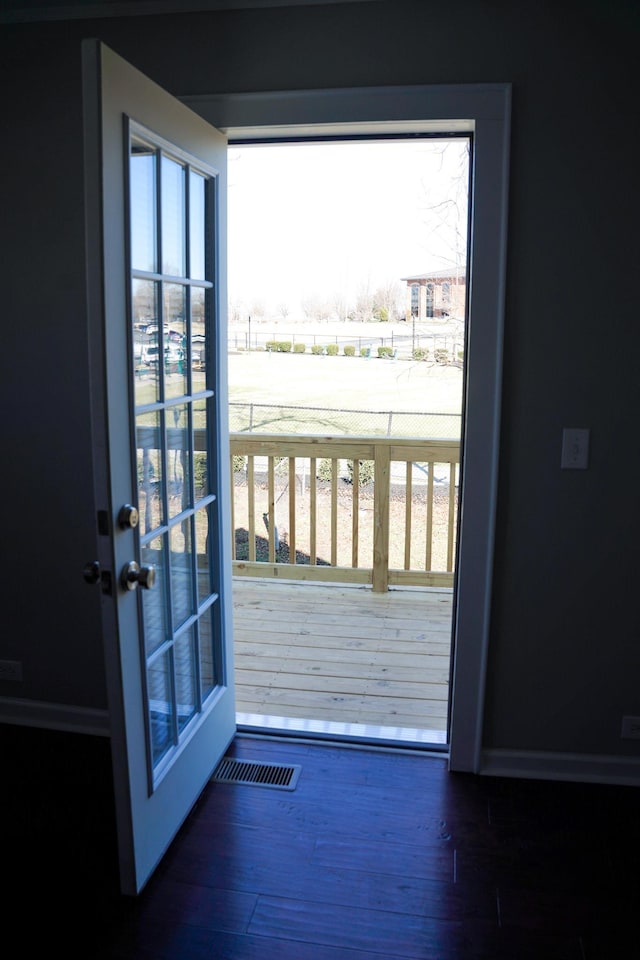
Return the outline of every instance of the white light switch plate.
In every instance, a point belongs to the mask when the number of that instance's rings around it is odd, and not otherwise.
[[[588,465],[589,441],[589,436],[590,432],[588,428],[569,428],[567,427],[563,429],[562,441],[561,469],[587,469]]]

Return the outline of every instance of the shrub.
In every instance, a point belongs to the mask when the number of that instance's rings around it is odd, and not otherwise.
[[[314,355],[322,355],[324,348],[323,346],[318,344],[314,344],[311,348],[311,353]]]
[[[436,349],[434,352],[434,358],[437,363],[445,364],[448,363],[449,358],[449,354],[448,350],[444,349]]]
[[[278,348],[278,341],[273,340],[265,342],[265,350],[268,352],[276,352]]]
[[[352,345],[345,345],[343,349],[344,349],[344,355],[347,356],[353,357],[355,354],[355,347]]]
[[[372,482],[374,479],[375,472],[374,461],[370,460],[359,460],[358,485],[362,487]],[[347,466],[350,482],[353,483],[353,473],[354,475],[353,461],[348,461]]]
[[[339,350],[338,345],[334,343],[331,343],[326,346],[326,354],[330,356],[336,356]]]
[[[318,479],[328,481],[332,480],[332,460],[327,458],[323,458],[319,460],[318,459],[316,471]]]
[[[233,461],[233,472],[241,472],[245,470],[247,457],[240,455],[234,455],[232,459]],[[196,454],[196,461],[199,456],[204,456]]]
[[[205,489],[207,485],[207,480],[208,472],[207,455],[204,453],[200,453],[196,452],[194,455],[194,481],[197,490],[201,491]],[[236,458],[234,456],[234,472],[236,469],[235,462]]]
[[[293,348],[293,352],[298,354],[302,354],[305,353],[306,349],[306,345],[302,343],[296,343]]]
[[[378,346],[377,350],[379,358],[390,358],[393,354],[393,349],[389,346]]]
[[[279,341],[277,348],[279,352],[291,352],[292,348],[292,341]]]
[[[360,356],[366,358],[370,357],[370,348],[368,347],[361,347],[360,352]]]
[[[413,359],[418,361],[427,360],[429,353],[429,349],[425,348],[418,347],[413,349],[412,354]]]

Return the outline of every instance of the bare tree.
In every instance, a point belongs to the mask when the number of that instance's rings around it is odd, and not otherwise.
[[[239,322],[244,312],[243,306],[240,302],[234,301],[230,301],[228,307],[229,318],[230,322]]]
[[[331,303],[332,311],[338,319],[343,321],[347,319],[349,312],[349,307],[346,296],[342,293],[335,293],[331,299]]]
[[[390,281],[379,288],[373,293],[372,314],[379,320],[392,321],[397,317],[401,310],[400,305],[402,301],[402,290],[400,284],[396,281]]]
[[[460,150],[459,141],[442,141],[434,149],[440,160],[439,171],[441,175],[429,181],[423,179],[421,183],[423,195],[420,205],[426,229],[425,233],[427,258],[445,259],[453,267],[457,274],[463,272],[466,266],[469,189],[469,142],[464,140],[464,149]],[[450,172],[445,172],[445,162],[450,160],[455,149],[455,153]],[[448,251],[443,258],[442,250]]]
[[[360,287],[356,296],[355,309],[355,317],[359,320],[369,320],[373,317],[374,307],[373,297],[368,284]]]
[[[249,312],[252,317],[263,318],[265,314],[265,305],[263,301],[259,299],[252,302]]]
[[[331,312],[331,308],[327,300],[315,294],[304,298],[301,305],[306,317],[319,321],[324,321],[330,318]]]

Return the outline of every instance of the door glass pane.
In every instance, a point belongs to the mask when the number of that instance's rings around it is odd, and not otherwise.
[[[164,536],[158,536],[141,548],[141,564],[156,566],[156,580],[153,589],[145,590],[139,590],[142,600],[143,619],[145,638],[145,647],[147,655],[151,654],[166,641],[168,632],[167,628],[166,603],[166,570],[164,540]]]
[[[171,668],[169,652],[167,651],[152,662],[147,671],[147,678],[149,702],[149,713],[153,764],[157,764],[167,752],[173,743],[173,721],[174,713],[171,683]]]
[[[174,627],[178,627],[190,616],[195,612],[193,583],[191,521],[187,519],[172,526],[170,533],[171,553],[171,593]]]
[[[200,663],[201,697],[203,701],[222,680],[222,677],[218,675],[219,671],[219,658],[217,654],[217,633],[216,629],[217,617],[217,603],[208,608],[206,612],[201,616],[198,622],[200,645]]]
[[[136,420],[137,472],[138,486],[138,508],[140,516],[140,535],[148,534],[162,524],[164,516],[164,486],[163,482],[164,474],[161,444],[161,420],[159,412],[143,413]]]
[[[187,370],[184,354],[184,350],[186,323],[185,317],[186,303],[186,290],[183,285],[171,283],[164,283],[164,319],[165,341],[164,349],[165,357],[165,398],[169,399],[186,394],[188,389]]]
[[[157,187],[156,164],[156,156],[154,148],[139,141],[134,141],[131,148],[130,167],[131,191],[130,217],[131,221],[131,256],[133,269],[156,273],[157,268],[156,225],[156,212],[157,208],[156,195]]]
[[[191,627],[176,639],[175,650],[176,694],[178,728],[180,732],[196,712],[196,683],[197,677],[195,652],[197,648],[194,628]]]
[[[155,402],[159,397],[159,381],[157,360],[158,338],[158,284],[152,281],[134,279],[132,285],[132,326],[134,362],[134,385],[136,406]]]
[[[196,393],[206,388],[206,339],[205,316],[205,290],[200,287],[191,287],[191,356],[192,378],[192,392]]]
[[[197,554],[197,571],[198,603],[202,604],[211,593],[213,588],[209,558],[209,507],[203,507],[196,512],[195,519]]]
[[[206,497],[211,492],[209,472],[208,454],[206,441],[207,433],[207,403],[204,399],[192,403],[193,415],[194,447],[194,479],[196,500]]]
[[[161,334],[158,322],[147,326],[144,336],[144,342],[141,348],[141,364],[140,403],[151,403],[160,398],[161,392],[162,366],[160,362],[161,344]],[[141,389],[144,383],[144,391]]]
[[[166,417],[167,425],[167,443],[169,478],[169,516],[173,518],[191,505],[191,489],[190,472],[191,446],[188,425],[188,405],[178,405],[168,409]]]
[[[194,171],[190,171],[189,188],[189,204],[190,226],[189,232],[190,246],[190,275],[192,279],[205,279],[205,178]]]
[[[161,216],[162,228],[162,273],[172,276],[185,276],[186,259],[185,236],[185,171],[183,165],[163,155],[161,168],[162,174],[162,212]]]

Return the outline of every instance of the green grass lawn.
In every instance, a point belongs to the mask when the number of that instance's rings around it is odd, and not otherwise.
[[[408,360],[372,359],[270,353],[260,352],[228,354],[229,396],[230,401],[313,406],[365,410],[385,410],[460,413],[462,393],[462,368]]]
[[[248,353],[230,353],[228,357],[230,427],[232,431],[249,430],[249,404],[257,405],[252,414],[252,428],[262,432],[383,435],[389,432],[402,436],[450,437],[459,435],[459,419],[462,397],[462,368],[426,362],[372,358],[286,354],[257,351]],[[138,384],[137,403],[152,402],[155,397],[155,385]],[[153,423],[155,415],[149,414],[149,423]],[[451,413],[452,417],[437,417]]]

